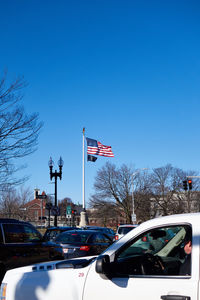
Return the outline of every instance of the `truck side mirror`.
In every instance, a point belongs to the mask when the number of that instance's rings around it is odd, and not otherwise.
[[[96,263],[96,271],[98,274],[102,274],[107,275],[109,274],[109,270],[110,260],[108,255],[101,255],[97,258]]]

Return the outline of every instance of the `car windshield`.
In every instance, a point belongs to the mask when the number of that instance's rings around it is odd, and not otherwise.
[[[49,241],[54,241],[55,239],[59,234],[69,230],[73,230],[76,228],[70,227],[60,227],[62,228],[57,228],[47,229],[47,230],[44,235],[44,240]]]
[[[44,236],[46,240],[51,240],[55,239],[56,236],[61,233],[61,230],[57,229],[55,230],[53,230],[46,232],[45,236]]]
[[[66,232],[59,234],[55,240],[56,242],[69,243],[87,243],[88,239],[91,234],[92,233],[90,233],[83,231],[82,233],[82,231],[78,233],[76,232]]]

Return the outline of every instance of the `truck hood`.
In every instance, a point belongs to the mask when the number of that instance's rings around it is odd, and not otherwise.
[[[87,274],[93,261],[97,258],[92,256],[93,257],[88,257],[42,263],[24,267],[14,269],[7,271],[2,283],[7,284],[6,295],[6,300],[12,299],[19,300],[26,300],[24,299],[33,300],[40,300],[57,299],[59,295],[59,300],[79,300],[82,298],[82,294],[85,280],[86,280]]]

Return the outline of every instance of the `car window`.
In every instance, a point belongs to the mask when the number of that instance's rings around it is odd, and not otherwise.
[[[58,234],[60,234],[62,231],[58,229],[54,230],[48,230],[45,234],[44,236],[45,240],[54,240]]]
[[[55,241],[57,242],[70,243],[83,243],[87,242],[89,235],[83,231],[84,232],[78,233],[70,233],[66,232],[62,233],[56,237]]]
[[[51,229],[47,229],[44,235],[44,240],[49,241],[54,241],[57,236],[61,233],[65,232],[66,231],[76,229],[73,227],[63,227],[61,228]]]
[[[107,236],[103,234],[103,242],[106,243],[110,243],[111,241]]]
[[[98,233],[96,235],[95,233],[92,237],[91,242],[96,243],[109,243],[110,241],[104,234]]]
[[[185,274],[183,275],[190,275],[191,271],[187,271],[191,270],[191,254],[186,253],[185,250],[186,237],[188,237],[188,231],[191,235],[191,227],[189,226],[183,225],[181,226],[174,226],[158,228],[149,231],[144,233],[135,239],[130,243],[121,249],[121,250],[117,255],[115,259],[117,273],[132,275],[180,275],[180,271],[185,262],[189,261],[187,270]]]
[[[96,233],[98,234],[93,234],[90,240],[91,240],[92,243],[102,243],[103,237],[104,236],[100,233]]]
[[[33,227],[27,225],[23,225],[24,235],[24,242],[28,242],[39,241],[41,240],[41,236],[37,230]]]
[[[133,229],[133,227],[119,227],[118,232],[118,234],[124,234],[124,235]]]
[[[23,227],[19,224],[3,224],[4,233],[5,237],[5,243],[20,243],[24,241],[24,234]]]

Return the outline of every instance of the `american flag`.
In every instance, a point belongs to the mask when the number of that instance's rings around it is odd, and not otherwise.
[[[86,137],[87,143],[87,152],[88,154],[97,155],[108,157],[114,157],[114,155],[112,151],[111,146],[108,146],[104,145],[98,141],[93,139],[87,138]]]

